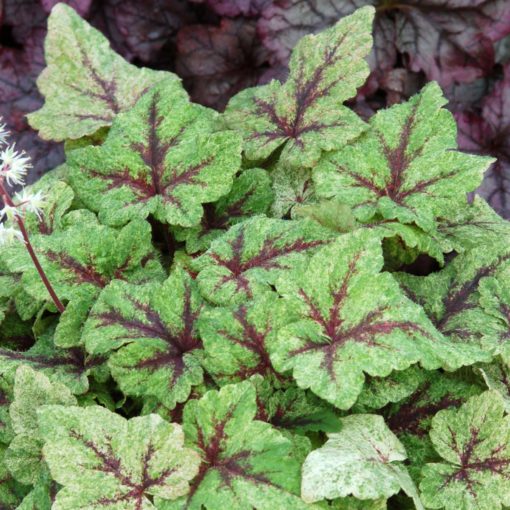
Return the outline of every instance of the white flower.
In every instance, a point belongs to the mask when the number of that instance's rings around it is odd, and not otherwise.
[[[44,194],[40,191],[35,193],[23,189],[22,191],[15,194],[14,199],[16,203],[16,207],[21,208],[24,210],[35,213],[39,219],[41,218],[42,210],[45,204],[45,198]]]
[[[14,220],[16,216],[19,216],[20,214],[19,210],[18,210],[17,206],[13,206],[5,205],[3,209],[0,209],[0,221],[5,217],[10,220]]]
[[[29,168],[31,168],[30,159],[23,151],[19,152],[15,151],[15,144],[13,144],[0,152],[1,167],[0,168],[0,177],[5,177],[9,185],[15,184],[24,185],[24,178]]]
[[[6,145],[7,143],[7,138],[9,135],[6,124],[2,123],[0,123],[0,145]],[[2,120],[0,117],[0,121]]]
[[[13,242],[13,241],[17,239],[24,242],[23,236],[20,231],[16,230],[15,228],[7,227],[2,223],[0,223],[0,246],[9,244]]]

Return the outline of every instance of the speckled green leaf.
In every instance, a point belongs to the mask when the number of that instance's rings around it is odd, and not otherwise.
[[[176,228],[175,233],[178,240],[185,241],[187,253],[194,253],[207,250],[210,246],[211,241],[215,239],[231,226],[252,216],[266,214],[273,201],[273,192],[271,186],[271,179],[264,169],[254,168],[243,171],[241,175],[235,178],[230,192],[213,204],[205,204],[203,216],[199,226],[188,228]]]
[[[387,506],[386,499],[370,500],[360,500],[353,497],[343,498],[335,499],[329,506],[323,508],[329,508],[332,510],[387,510]]]
[[[116,118],[104,143],[99,146],[90,146],[68,153],[68,163],[71,169],[71,182],[79,197],[91,210],[98,211],[100,220],[111,225],[121,225],[134,218],[145,218],[150,214],[163,223],[188,227],[199,225],[203,212],[202,203],[216,201],[231,190],[233,177],[240,167],[240,136],[231,131],[216,132],[219,118],[215,112],[191,103],[182,95],[179,84],[174,81],[164,81],[142,96],[132,109]]]
[[[478,369],[481,374],[488,389],[498,392],[502,398],[507,413],[510,412],[510,368],[507,363],[500,359],[496,359],[490,364],[484,364],[479,366]]]
[[[192,482],[189,494],[174,503],[155,502],[160,510],[201,510],[218,510],[228,508],[267,510],[290,508],[297,510],[309,508],[299,497],[300,477],[300,462],[292,455],[292,442],[270,425],[254,419],[257,411],[255,388],[249,381],[225,386],[218,391],[209,391],[199,400],[189,401],[184,410],[183,426],[188,444],[200,454],[202,461],[198,475]]]
[[[9,408],[14,398],[13,383],[9,378],[3,375],[0,375],[0,443],[7,445],[11,441],[14,436],[11,419],[9,411]]]
[[[423,501],[428,508],[452,510],[474,510],[485,509],[498,510],[510,504],[510,418],[504,415],[504,404],[497,392],[486,392],[478,396],[473,397],[458,410],[442,410],[433,418],[430,436],[435,448],[444,461],[437,463],[427,464],[423,470],[423,480],[420,485]]]
[[[383,264],[380,242],[367,231],[342,236],[333,244],[324,248],[311,258],[309,266],[295,273],[292,279],[281,280],[276,286],[299,316],[298,320],[281,329],[270,359],[276,369],[283,372],[291,370],[300,388],[309,388],[320,397],[342,409],[351,408],[360,393],[365,379],[364,373],[373,376],[387,376],[393,370],[403,370],[419,361],[424,368],[432,369],[442,366],[460,366],[460,353],[451,348],[427,318],[422,309],[406,298],[391,275],[379,272]]]
[[[236,382],[246,379],[255,374],[259,374],[263,376],[275,374],[269,355],[269,345],[275,342],[278,329],[288,321],[287,313],[274,295],[268,293],[242,304],[231,307],[216,307],[205,310],[200,319],[199,328],[205,349],[204,366],[208,373],[221,384]]]
[[[459,252],[475,248],[481,245],[490,245],[495,241],[507,238],[510,243],[510,223],[497,214],[481,197],[475,196],[472,204],[450,210],[444,219],[439,218],[438,230],[439,234],[444,238],[442,241],[454,246],[455,250]]]
[[[183,445],[184,436],[180,425],[168,423],[155,414],[127,420],[99,406],[80,408],[76,407],[46,406],[38,411],[40,430],[45,442],[43,452],[53,477],[63,487],[57,494],[52,510],[98,509],[102,508],[151,510],[157,507],[152,503],[153,497],[171,500],[180,497],[189,490],[189,482],[197,473],[200,460],[196,453]]]
[[[155,396],[164,404],[172,409],[176,403],[186,401],[193,386],[202,383],[202,343],[198,335],[197,320],[203,307],[203,302],[191,277],[183,269],[175,269],[167,280],[161,284],[155,283],[142,286],[131,285],[117,280],[104,289],[92,310],[84,328],[83,339],[88,351],[94,355],[115,351],[109,358],[109,365],[113,376],[125,394],[137,396]]]
[[[23,500],[16,510],[51,510],[54,499],[58,490],[58,484],[52,480],[48,470],[44,477],[38,480],[31,491],[23,498]]]
[[[357,498],[365,500],[392,496],[402,489],[415,499],[416,509],[423,509],[418,497],[416,489],[403,463],[406,458],[405,449],[394,434],[389,430],[381,416],[366,414],[350,415],[341,419],[341,430],[336,433],[328,434],[328,441],[320,448],[310,453],[306,459],[303,467],[302,496],[305,501],[311,502],[353,495]]]
[[[504,351],[508,332],[508,318],[503,290],[510,280],[510,252],[508,244],[504,238],[494,242],[488,247],[482,246],[457,256],[445,269],[425,277],[419,277],[402,274],[398,277],[404,290],[408,296],[423,307],[438,330],[461,350],[465,359],[465,364],[471,364],[477,361],[490,361],[494,355]],[[481,305],[482,288],[484,293],[485,306]],[[498,293],[496,297],[491,294]]]
[[[66,386],[58,382],[51,382],[44,374],[36,372],[28,366],[20,366],[16,371],[14,389],[14,399],[10,407],[10,415],[15,436],[6,452],[5,463],[9,470],[19,482],[29,485],[35,484],[46,470],[46,466],[42,459],[42,441],[39,434],[37,419],[37,409],[43,405],[51,404],[68,405],[77,405],[77,400]]]
[[[390,403],[400,402],[415,392],[424,381],[428,372],[416,366],[413,366],[408,369],[401,371],[395,371],[386,377],[368,377],[356,403],[356,409],[380,409]]]
[[[22,507],[17,506],[21,503],[21,501],[28,491],[27,488],[15,481],[5,465],[4,458],[6,446],[0,445],[0,508],[7,510],[14,510]],[[30,510],[34,510],[32,507]]]
[[[273,191],[275,196],[271,209],[272,216],[279,218],[285,217],[290,213],[291,217],[294,217],[294,207],[304,204],[316,204],[316,199],[311,170],[307,168],[293,168],[283,164],[279,164],[271,173]]]
[[[422,371],[420,377],[421,381],[415,390],[405,398],[396,403],[389,405],[384,412],[388,426],[399,438],[404,445],[409,457],[409,470],[414,479],[419,479],[422,466],[427,462],[432,462],[436,460],[437,456],[428,437],[432,419],[436,413],[444,409],[457,408],[465,402],[471,396],[480,394],[484,388],[462,379],[454,374],[445,374],[440,371]]]
[[[333,27],[317,35],[305,36],[295,47],[291,57],[289,79],[282,85],[274,80],[266,86],[248,89],[238,94],[230,101],[225,114],[225,119],[229,127],[240,130],[244,138],[244,151],[249,160],[263,160],[277,149],[282,148],[280,161],[295,167],[311,167],[319,159],[321,152],[339,148],[359,135],[366,126],[359,117],[343,105],[344,101],[355,96],[357,88],[363,84],[368,76],[369,69],[365,58],[370,51],[372,43],[371,32],[374,11],[373,7],[365,7],[342,19]]]
[[[212,302],[219,305],[243,303],[255,295],[269,290],[279,276],[288,273],[290,269],[303,266],[309,260],[309,255],[319,247],[329,243],[334,234],[330,231],[310,221],[291,221],[263,218],[252,218],[232,227],[224,234],[213,242],[210,249],[192,265],[199,272],[197,281],[202,294]]]
[[[333,154],[318,165],[314,171],[314,179],[318,196],[325,198],[336,197],[352,207],[358,219],[368,221],[377,213],[388,219],[397,219],[403,223],[415,223],[427,231],[434,230],[437,216],[448,215],[454,205],[465,203],[465,193],[476,189],[492,160],[486,157],[470,155],[456,151],[456,126],[452,114],[442,107],[446,102],[438,85],[432,82],[409,101],[378,112],[370,121],[370,128],[358,141]]]
[[[43,267],[57,294],[61,300],[81,299],[85,296],[96,295],[113,279],[120,279],[138,283],[154,279],[160,280],[165,276],[152,246],[150,225],[146,221],[138,220],[130,223],[119,231],[96,223],[75,224],[49,236],[42,236],[37,239],[36,249]],[[26,252],[24,258],[20,257],[9,262],[11,269],[24,271],[22,282],[26,290],[34,297],[40,299],[49,299],[48,293]]]
[[[94,133],[101,127],[110,125],[117,114],[130,108],[145,91],[161,80],[171,78],[177,81],[176,77],[170,73],[139,68],[126,62],[112,50],[106,37],[83,20],[72,8],[61,2],[53,9],[48,22],[48,33],[45,43],[45,55],[47,66],[43,71],[37,81],[38,88],[46,100],[44,106],[36,112],[29,115],[29,122],[34,129],[38,130],[41,137],[48,140],[61,141],[71,138],[76,139]]]
[[[256,388],[258,408],[256,418],[269,423],[283,431],[288,431],[298,434],[304,434],[308,432],[337,432],[340,427],[337,410],[310,392],[304,391],[293,384],[283,384],[276,388],[270,378],[263,378],[258,375],[250,379]]]
[[[25,351],[20,351],[4,348],[0,348],[0,373],[6,376],[8,380],[13,379],[16,369],[21,365],[27,365],[49,377],[52,382],[59,382],[65,385],[75,394],[85,393],[88,388],[88,375],[102,364],[106,360],[99,356],[90,356],[85,353],[83,348],[79,347],[67,349],[60,349],[55,346],[53,340],[54,329],[50,328],[46,333],[40,335],[36,343],[29,349]]]

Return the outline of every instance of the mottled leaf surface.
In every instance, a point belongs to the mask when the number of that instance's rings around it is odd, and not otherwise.
[[[175,80],[167,80],[154,87],[141,98],[132,109],[115,120],[105,142],[100,146],[91,146],[68,153],[68,163],[71,168],[71,181],[79,196],[90,209],[98,212],[101,220],[112,225],[121,225],[134,218],[145,218],[152,213],[160,222],[189,227],[199,224],[202,214],[202,203],[215,201],[228,192],[232,186],[232,180],[240,165],[240,137],[232,132],[216,132],[218,119],[213,111],[190,103]]]
[[[372,376],[387,376],[393,370],[402,370],[419,361],[427,370],[443,366],[458,366],[460,355],[447,344],[428,319],[422,309],[406,298],[391,275],[387,273],[380,273],[383,263],[380,244],[377,239],[364,232],[340,237],[334,244],[324,248],[311,258],[309,266],[294,274],[293,282],[280,280],[276,287],[289,303],[289,309],[300,318],[281,329],[270,358],[276,369],[283,372],[291,370],[300,388],[309,388],[320,397],[342,409],[348,409],[353,405],[362,389],[366,373]]]
[[[102,34],[87,23],[70,7],[60,2],[53,10],[49,19],[48,34],[45,44],[45,55],[47,66],[38,79],[37,84],[46,101],[43,107],[38,111],[29,115],[30,124],[44,139],[62,141],[69,138],[76,139],[93,133],[102,127],[110,125],[117,114],[132,107],[138,98],[152,86],[162,80],[174,76],[169,73],[138,68],[126,62],[111,49],[109,42]]]
[[[113,280],[117,279],[140,283],[153,279],[161,280],[164,274],[151,243],[151,228],[147,222],[139,220],[130,223],[119,230],[101,225],[94,221],[84,223],[78,222],[49,236],[41,236],[37,238],[35,248],[46,274],[60,299],[65,300],[79,299],[89,295],[96,295]],[[49,300],[48,293],[41,280],[27,253],[9,261],[11,270],[23,272],[22,282],[25,289],[30,295],[40,300]]]
[[[489,295],[493,292],[506,292],[500,289],[506,286],[508,280],[510,255],[504,238],[493,242],[490,250],[483,245],[458,256],[443,270],[423,278],[401,274],[399,278],[406,294],[417,303],[421,304],[437,328],[462,350],[466,362],[483,361],[490,361],[492,357],[505,349],[506,337],[508,333],[508,316],[505,312],[506,306],[503,296],[499,294],[497,299]],[[485,307],[481,303],[482,288],[485,296]]]
[[[271,180],[267,172],[263,169],[253,168],[242,172],[239,176],[234,179],[232,188],[229,193],[221,198],[213,204],[204,204],[204,214],[198,227],[175,229],[176,239],[186,241],[186,250],[190,253],[194,253],[207,250],[210,246],[211,242],[218,237],[231,226],[256,215],[265,215],[273,201],[274,195],[271,184]]]
[[[397,219],[403,223],[415,223],[429,232],[435,228],[435,218],[450,211],[453,203],[465,203],[464,193],[475,190],[491,160],[481,156],[469,155],[456,151],[456,131],[453,116],[442,107],[446,102],[438,85],[430,84],[408,102],[378,112],[370,121],[370,128],[356,144],[350,145],[330,156],[314,170],[314,180],[318,196],[326,198],[335,197],[352,207],[358,219],[369,222],[377,213],[388,219]]]
[[[462,508],[468,510],[486,508],[498,510],[510,500],[510,485],[509,481],[510,463],[509,441],[510,437],[510,422],[508,416],[504,416],[504,406],[501,397],[495,392],[486,392],[478,396],[473,397],[458,410],[445,410],[440,412],[433,418],[430,436],[436,450],[442,458],[442,462],[427,464],[423,470],[423,480],[420,485],[423,500],[426,506],[433,508],[443,508],[450,510]]]
[[[51,382],[44,374],[34,371],[30,366],[22,365],[16,370],[14,386],[14,399],[9,409],[13,429],[16,435],[11,442],[6,452],[5,462],[9,470],[19,482],[29,485],[35,484],[45,472],[46,467],[42,457],[42,441],[39,433],[37,419],[37,409],[42,406],[50,404],[67,405],[77,405],[77,400],[66,386],[58,382]]]
[[[150,510],[156,508],[152,502],[154,496],[168,501],[177,498],[189,491],[189,482],[197,473],[200,460],[198,455],[191,449],[184,447],[184,435],[180,425],[168,423],[155,414],[127,420],[99,406],[80,407],[45,406],[38,411],[39,428],[45,443],[43,452],[53,477],[63,488],[58,492],[53,508],[61,510],[75,510],[79,508],[126,508]]]
[[[264,218],[252,218],[232,227],[224,234],[213,242],[210,249],[193,263],[194,268],[199,271],[197,279],[200,290],[207,299],[216,304],[223,305],[240,303],[249,300],[256,294],[267,292],[279,276],[289,273],[291,269],[302,266],[307,262],[311,253],[331,241],[333,233],[311,222],[305,221],[288,221]]]
[[[254,375],[269,376],[276,375],[270,360],[270,345],[276,341],[276,336],[280,327],[288,322],[286,310],[282,307],[274,296],[268,293],[242,304],[231,307],[216,307],[206,310],[200,318],[200,334],[204,343],[204,365],[208,373],[222,384],[241,381]]]
[[[299,498],[300,476],[300,463],[292,454],[292,442],[269,424],[254,419],[257,411],[255,388],[249,381],[225,386],[218,391],[209,391],[199,400],[191,400],[184,409],[183,426],[188,444],[200,454],[202,461],[198,474],[191,483],[189,495],[173,503],[161,503],[158,507],[165,510],[187,509],[191,510],[225,508],[252,508],[258,510],[272,510],[276,508],[290,508],[298,510],[308,508]]]
[[[406,458],[405,449],[394,434],[389,430],[381,416],[365,414],[347,416],[341,419],[341,430],[336,433],[328,434],[328,440],[323,446],[308,455],[303,466],[302,496],[305,501],[311,502],[353,495],[359,499],[374,499],[391,496],[402,490],[413,490],[417,507],[423,509],[417,497],[417,491],[403,463]]]
[[[365,125],[352,111],[343,106],[343,102],[353,97],[368,75],[368,66],[365,60],[371,45],[371,25],[375,11],[369,7],[359,10],[350,17],[340,20],[335,26],[319,35],[304,37],[296,46],[291,57],[289,79],[282,85],[274,80],[265,86],[249,89],[234,96],[227,107],[225,119],[229,127],[240,130],[244,138],[244,149],[246,157],[251,160],[264,160],[276,150],[281,149],[280,161],[295,167],[312,167],[319,158],[322,151],[337,149],[363,132]]]
[[[83,341],[88,351],[93,354],[102,354],[115,351],[109,358],[109,365],[113,376],[125,394],[137,396],[153,396],[170,408],[188,399],[192,386],[201,384],[203,374],[201,363],[203,353],[201,340],[198,334],[197,320],[203,307],[203,302],[191,277],[183,269],[176,269],[166,281],[161,284],[153,283],[143,286],[116,281],[103,290],[92,310],[83,331]]]

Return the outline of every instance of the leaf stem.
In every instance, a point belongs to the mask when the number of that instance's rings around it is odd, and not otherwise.
[[[43,269],[32,245],[22,217],[19,215],[15,215],[19,228],[25,242],[24,243],[41,279],[59,312],[62,313],[66,310],[64,306],[58,297]],[[0,194],[5,204],[11,207],[16,207],[7,191],[6,190],[2,179],[0,179]]]

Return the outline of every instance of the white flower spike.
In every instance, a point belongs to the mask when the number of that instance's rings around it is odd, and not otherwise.
[[[0,152],[0,159],[1,163],[0,172],[0,177],[6,178],[8,185],[24,185],[24,179],[28,170],[31,166],[29,157],[25,155],[24,151],[18,152],[15,149],[15,144],[13,144]]]
[[[27,211],[34,213],[41,219],[42,212],[45,202],[45,198],[44,194],[40,191],[35,193],[23,189],[22,191],[15,194],[14,199],[16,203],[16,207],[20,208]]]
[[[9,135],[6,124],[1,122],[2,119],[0,117],[0,146],[7,145],[7,139]]]
[[[17,206],[13,206],[5,205],[3,209],[0,210],[0,221],[4,219],[5,217],[9,220],[13,220],[18,216],[20,215],[20,211],[19,211]]]
[[[16,240],[21,240],[19,241],[24,242],[23,236],[20,231],[14,228],[9,227],[5,227],[4,223],[0,223],[0,246],[9,244]]]

